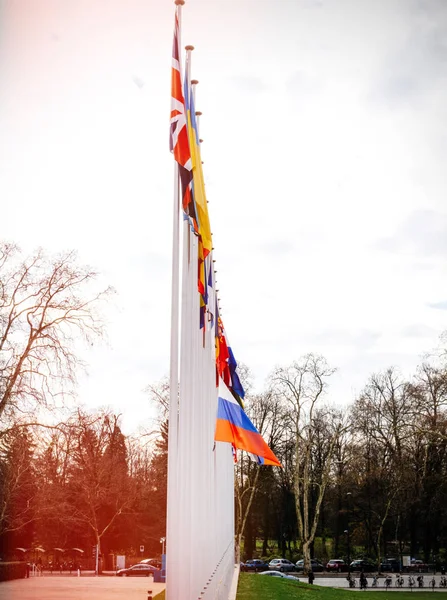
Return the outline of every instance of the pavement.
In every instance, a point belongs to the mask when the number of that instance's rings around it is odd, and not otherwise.
[[[0,583],[0,600],[93,600],[116,600],[125,598],[127,600],[148,600],[148,590],[152,590],[153,598],[165,588],[165,583],[154,583],[152,577],[115,577],[75,576],[45,575],[3,582]]]
[[[326,587],[343,588],[350,590],[345,573],[334,577],[335,576],[328,577],[324,575],[315,574],[314,584]],[[378,577],[378,584],[376,588],[371,587],[372,581],[372,577],[367,577],[368,585],[367,590],[381,591],[408,591],[411,589],[408,584],[409,575],[403,575],[404,580],[404,584],[402,588],[396,587],[396,576],[392,575],[392,582],[388,589],[385,585],[385,576]],[[442,575],[434,575],[427,572],[424,576],[424,588],[419,588],[416,578],[418,574],[413,575],[416,584],[413,589],[414,591],[422,589],[426,591],[447,592],[447,588],[440,588],[439,583]],[[350,589],[360,591],[359,576],[352,575],[356,582],[356,587]],[[436,584],[434,589],[430,586],[430,582],[434,576]],[[297,575],[301,582],[307,582],[307,577]]]

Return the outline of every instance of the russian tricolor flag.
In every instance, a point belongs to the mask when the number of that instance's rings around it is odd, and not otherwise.
[[[259,464],[281,466],[281,464],[271,450],[239,404],[235,399],[226,385],[220,377],[219,379],[219,388],[218,409],[215,438],[216,441],[228,442],[232,444],[234,448],[244,450],[256,456]]]

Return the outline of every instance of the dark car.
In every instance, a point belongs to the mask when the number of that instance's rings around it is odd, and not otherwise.
[[[321,572],[325,570],[325,568],[323,564],[314,559],[311,559],[311,567],[313,572]],[[304,565],[304,560],[300,560],[296,562],[296,570],[299,571],[303,571]]]
[[[351,562],[350,567],[351,570],[356,571],[369,571],[367,572],[377,571],[377,565],[375,564],[371,561],[367,559],[358,559],[360,560],[355,560]]]
[[[396,559],[392,558],[388,558],[386,559],[380,563],[380,571],[385,572],[393,572],[397,573],[401,571],[400,561]]]
[[[408,568],[410,571],[423,572],[428,571],[429,567],[428,565],[421,560],[415,559],[411,559],[411,560],[410,564]]]
[[[147,564],[156,567],[157,569],[161,569],[162,565],[162,562],[156,559],[150,558],[149,559],[145,559],[141,561],[137,564]]]
[[[260,559],[249,559],[241,564],[241,571],[252,571],[256,572],[261,571],[266,571],[269,567],[269,563]]]
[[[348,569],[348,565],[341,559],[331,559],[326,565],[326,569],[327,571],[338,572],[347,571]]]
[[[125,569],[121,569],[116,572],[116,575],[125,577],[129,576],[138,576],[143,577],[143,576],[147,577],[154,574],[154,572],[159,571],[155,566],[146,564],[138,564],[131,567]]]

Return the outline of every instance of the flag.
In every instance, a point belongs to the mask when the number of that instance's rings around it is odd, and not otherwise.
[[[201,245],[201,240],[199,237],[199,245],[198,254],[199,258],[198,269],[198,289],[201,295],[200,300],[200,328],[208,329],[212,329],[214,325],[213,315],[214,313],[214,308],[210,309],[215,303],[215,298],[213,286],[212,267],[212,253],[208,254],[207,258],[203,260],[203,249]]]
[[[241,407],[237,402],[224,382],[220,378],[219,385],[218,410],[215,437],[215,441],[227,442],[232,444],[233,448],[247,451],[249,453],[256,456],[259,464],[281,466],[279,461]]]
[[[223,380],[243,409],[243,400],[245,393],[239,377],[237,368],[238,366],[228,339],[221,317],[218,314],[216,332],[216,367],[218,374]]]
[[[212,329],[215,323],[216,307],[216,302],[217,300],[216,295],[214,273],[212,254],[211,252],[207,258],[205,262],[205,274],[207,281],[207,310],[209,326]]]
[[[228,363],[231,376],[231,391],[239,397],[242,401],[245,395],[245,391],[240,381],[237,368],[238,366],[231,347],[229,344],[227,337],[228,351]]]
[[[188,74],[188,68],[186,68],[185,81],[185,95],[186,119],[191,160],[193,175],[193,190],[198,229],[198,233],[201,238],[203,249],[203,260],[212,251],[212,241],[208,210],[204,183],[197,123],[192,88]],[[205,281],[201,279],[200,283],[205,287]]]
[[[229,357],[228,347],[222,320],[218,313],[216,331],[216,368],[218,376],[217,380],[218,382],[221,377],[227,386],[231,386],[231,374],[228,363]]]
[[[189,218],[194,229],[197,230],[197,221],[196,214],[192,192],[192,163],[188,135],[185,104],[182,87],[182,81],[180,61],[180,41],[178,13],[176,9],[173,45],[171,76],[171,102],[170,125],[170,149],[178,163],[179,175],[181,185],[182,205],[183,210]]]
[[[175,19],[171,76],[171,113],[170,120],[171,124],[170,129],[170,149],[179,165],[190,171],[192,167],[191,157],[189,145],[186,118],[185,103],[182,90],[182,80],[180,68],[179,27],[178,15],[176,10]]]

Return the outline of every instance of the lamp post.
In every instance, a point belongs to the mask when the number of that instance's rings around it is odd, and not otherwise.
[[[335,555],[339,556],[339,538],[343,530],[341,530],[343,515],[342,487],[342,482],[343,468],[344,464],[342,460],[336,460],[337,470],[337,510],[336,517],[335,540]]]
[[[350,536],[350,499],[352,495],[351,491],[346,493],[347,499],[347,528],[346,532],[347,536],[347,542],[348,564],[348,573],[350,574],[351,567]]]
[[[347,529],[343,532],[346,534],[347,538],[347,544],[348,562],[348,575],[350,572],[350,566],[351,562],[350,557],[350,536],[349,529]]]
[[[165,553],[165,543],[166,539],[165,537],[161,537],[160,540],[161,545],[162,543],[162,555],[166,554]]]

